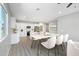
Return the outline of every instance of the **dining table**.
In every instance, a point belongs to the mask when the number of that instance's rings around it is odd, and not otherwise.
[[[39,48],[40,44],[40,40],[41,40],[45,39],[43,40],[50,38],[52,36],[48,35],[42,35],[38,34],[40,35],[34,35],[30,36],[34,39],[32,40],[37,40],[38,42],[37,54],[38,57],[40,53],[40,48],[39,50],[40,46]]]

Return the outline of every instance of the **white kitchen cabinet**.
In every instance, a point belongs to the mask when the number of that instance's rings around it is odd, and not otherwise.
[[[50,23],[49,26],[49,32],[52,33],[56,33],[57,32],[57,28],[55,23]]]

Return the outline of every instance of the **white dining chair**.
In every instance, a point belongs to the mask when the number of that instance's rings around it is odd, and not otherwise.
[[[65,43],[68,41],[69,35],[70,34],[65,34],[63,40],[64,44]]]
[[[69,36],[69,34],[65,34],[63,38],[63,45],[62,43],[63,47],[63,51],[66,47],[67,49],[67,43]]]
[[[41,43],[44,47],[48,49],[48,57],[49,55],[49,50],[55,47],[56,41],[56,36],[52,37],[46,41]]]
[[[67,56],[79,56],[79,42],[75,42],[71,40],[68,40],[67,49]]]
[[[56,49],[58,52],[59,55],[59,47],[60,45],[63,51],[63,44],[62,46],[63,40],[64,35],[63,37],[63,35],[59,35],[58,37],[57,35],[56,45],[57,49]]]
[[[63,37],[65,36],[62,35],[58,36],[56,41],[56,45],[62,45],[63,39]]]
[[[50,35],[50,33],[49,32],[45,32],[45,35]]]

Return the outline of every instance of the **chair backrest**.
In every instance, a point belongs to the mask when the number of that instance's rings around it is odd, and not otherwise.
[[[56,36],[53,37],[52,36],[49,40],[48,38],[48,44],[49,48],[51,48],[55,47],[56,43]]]
[[[50,33],[49,32],[45,32],[45,35],[50,35]]]
[[[68,41],[67,50],[67,56],[79,56],[79,42],[74,42],[71,40]]]
[[[63,35],[61,35],[57,37],[56,43],[57,45],[61,45],[63,41]]]
[[[67,42],[69,37],[69,34],[65,34],[67,35],[64,35],[63,42]]]

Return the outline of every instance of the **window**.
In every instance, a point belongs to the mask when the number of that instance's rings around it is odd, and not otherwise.
[[[7,19],[8,21],[7,14],[7,13],[3,5],[1,3],[0,5],[0,40],[1,40],[5,37],[7,36],[8,31],[7,27],[8,29],[7,23],[8,25],[7,21],[8,23]]]

